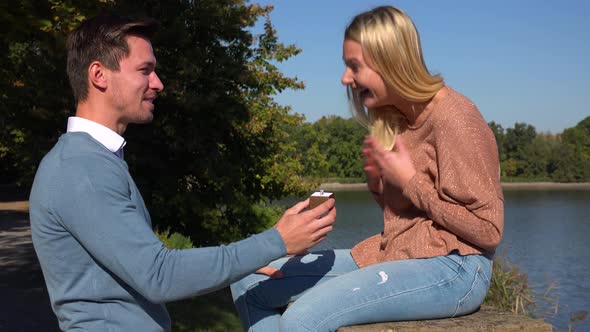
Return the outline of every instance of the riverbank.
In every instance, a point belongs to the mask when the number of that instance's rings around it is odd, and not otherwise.
[[[566,183],[544,182],[504,182],[501,187],[505,190],[590,190],[590,182],[580,183]],[[319,188],[328,191],[359,191],[366,190],[366,183],[340,183],[333,182],[329,183],[322,183]]]

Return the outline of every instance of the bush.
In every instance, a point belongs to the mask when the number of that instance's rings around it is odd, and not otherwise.
[[[190,238],[176,232],[171,234],[170,233],[169,229],[162,232],[156,230],[155,234],[156,234],[166,247],[170,249],[188,249],[194,247],[193,243]]]

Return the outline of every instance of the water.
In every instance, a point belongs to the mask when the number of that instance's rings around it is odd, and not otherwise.
[[[505,190],[505,223],[504,236],[497,253],[503,253],[510,262],[516,265],[528,275],[530,286],[538,292],[544,292],[551,281],[557,281],[557,287],[549,295],[559,303],[557,315],[545,316],[545,320],[554,325],[556,331],[567,331],[571,315],[584,310],[590,312],[590,190],[535,190],[531,191],[519,190]],[[327,240],[318,245],[315,249],[338,248],[349,248],[361,240],[380,232],[382,227],[380,209],[369,193],[362,191],[339,192],[336,193],[338,217],[336,227]],[[590,318],[577,323],[574,327],[574,331],[590,331]]]

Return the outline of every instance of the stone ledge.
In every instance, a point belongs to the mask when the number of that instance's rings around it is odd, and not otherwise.
[[[462,317],[435,320],[417,321],[389,322],[342,327],[337,330],[339,332],[450,332],[509,332],[513,331],[528,332],[552,332],[552,325],[546,322],[542,319],[535,319],[522,315],[518,315],[508,312],[503,312],[489,306],[482,306],[478,312]]]

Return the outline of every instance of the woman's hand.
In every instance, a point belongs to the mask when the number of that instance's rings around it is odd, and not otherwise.
[[[260,274],[264,274],[268,276],[272,279],[280,279],[284,277],[284,275],[282,271],[271,266],[266,266],[262,268],[261,268],[256,271],[256,273]]]
[[[364,142],[362,151],[363,157],[363,169],[366,175],[368,188],[373,194],[378,195],[382,195],[382,188],[381,171],[380,167],[375,160],[373,156],[373,149],[368,146],[370,146],[367,140],[371,137],[367,136]]]
[[[397,137],[394,147],[392,151],[386,151],[374,137],[368,136],[365,140],[365,145],[363,151],[367,150],[370,155],[379,169],[384,180],[393,185],[403,190],[416,173],[414,165],[409,152],[403,143],[401,137]]]

